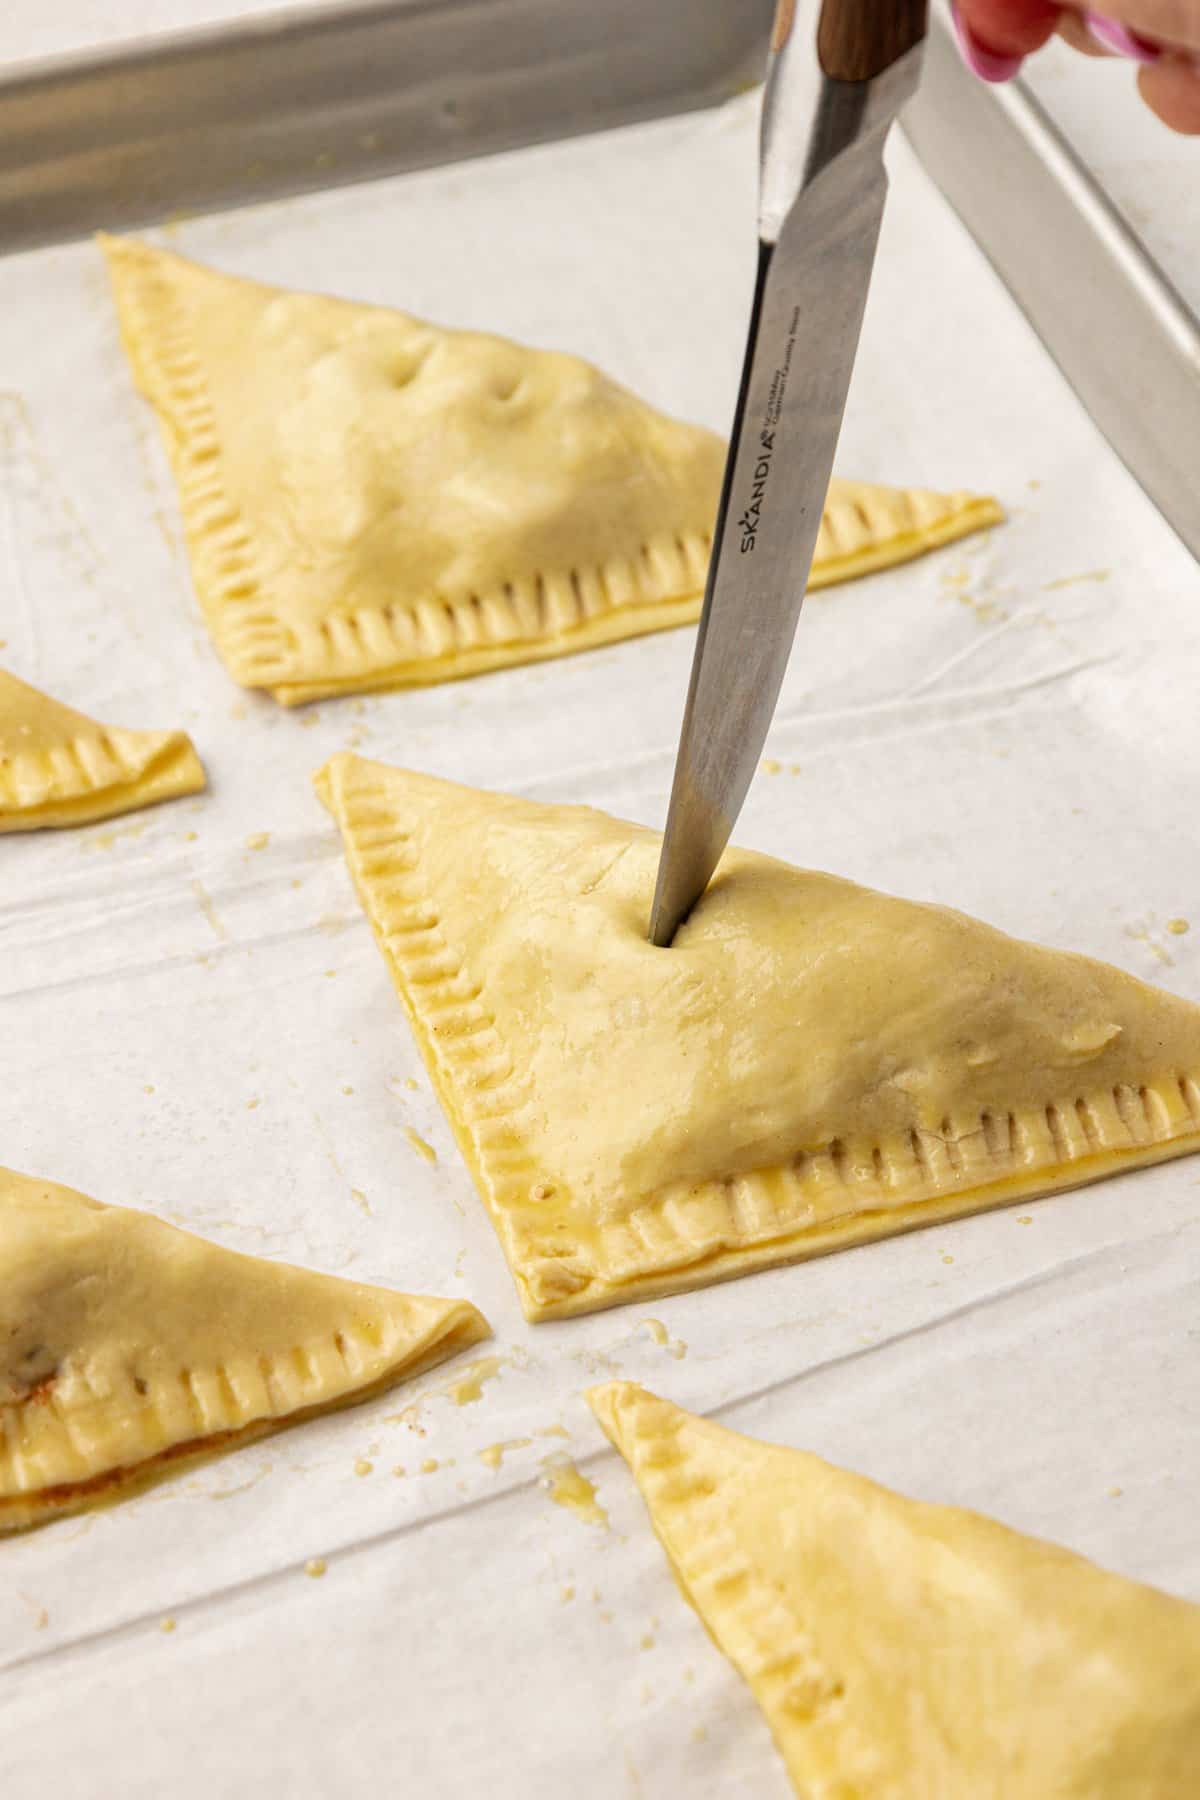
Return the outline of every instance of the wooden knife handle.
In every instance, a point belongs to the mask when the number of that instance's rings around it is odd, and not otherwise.
[[[850,82],[871,81],[923,39],[927,28],[927,0],[824,0],[818,30],[818,55],[824,73],[832,79]],[[780,0],[780,13],[794,4],[794,0]]]
[[[770,48],[774,52],[781,50],[789,38],[795,17],[796,0],[777,0],[774,24]]]

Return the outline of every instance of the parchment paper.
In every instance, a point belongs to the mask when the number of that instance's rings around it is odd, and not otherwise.
[[[808,1447],[913,1494],[967,1504],[1197,1598],[1199,1162],[1189,1161],[674,1300],[531,1329],[434,1099],[308,776],[338,746],[486,785],[662,822],[693,635],[689,630],[467,683],[286,713],[230,683],[198,619],[156,431],[123,365],[99,254],[73,246],[0,263],[3,506],[0,528],[0,658],[59,697],[116,723],[189,728],[210,770],[209,794],[87,830],[7,839],[0,849],[0,1160],[187,1225],[235,1248],[427,1292],[468,1293],[491,1317],[503,1366],[475,1404],[456,1405],[442,1372],[365,1407],[279,1436],[114,1510],[0,1545],[0,1780],[5,1796],[476,1795],[784,1798],[789,1789],[756,1708],[677,1592],[630,1481],[579,1397],[590,1381],[621,1373],[750,1432]],[[808,603],[771,742],[739,831],[742,841],[916,897],[948,901],[1030,938],[1088,951],[1200,999],[1200,851],[1196,829],[1200,614],[1196,568],[1103,442],[903,145],[839,465],[865,477],[998,492],[1012,519],[987,537]],[[341,292],[584,352],[664,406],[724,429],[732,407],[752,266],[754,100],[719,112],[179,226],[170,241],[234,272]],[[542,1459],[569,1455],[596,1484],[607,1530],[554,1503]],[[436,1146],[435,1167],[413,1152],[406,1125]],[[522,1438],[495,1469],[478,1452]]]

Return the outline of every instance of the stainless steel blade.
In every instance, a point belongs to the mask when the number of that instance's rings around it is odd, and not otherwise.
[[[917,81],[919,45],[872,82],[833,81],[822,74],[813,53],[805,91],[792,84],[766,100],[759,270],[746,355],[684,718],[650,924],[651,942],[666,946],[703,892],[724,850],[761,754],[786,668],[815,548],[861,327],[887,188],[882,152],[888,126]]]
[[[874,169],[864,172],[849,164],[830,172],[839,178],[807,190],[775,247],[763,246],[747,362],[714,543],[684,719],[651,923],[651,941],[667,945],[713,874],[744,800],[769,730],[793,642],[820,524],[861,326],[886,189],[886,175],[876,152]]]

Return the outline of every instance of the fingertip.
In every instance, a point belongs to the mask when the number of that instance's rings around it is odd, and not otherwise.
[[[1143,66],[1138,72],[1138,87],[1144,101],[1162,122],[1172,130],[1183,135],[1200,136],[1200,68],[1189,58],[1172,56],[1152,65]]]
[[[1077,52],[1092,58],[1111,59],[1113,52],[1090,32],[1082,15],[1068,8],[1063,11],[1057,25],[1057,32],[1061,39]]]
[[[1002,57],[1023,57],[1041,48],[1055,32],[1062,8],[1048,0],[958,0],[958,7],[962,20],[977,43],[987,51]]]

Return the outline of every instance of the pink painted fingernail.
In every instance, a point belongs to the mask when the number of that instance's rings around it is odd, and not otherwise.
[[[1083,16],[1085,24],[1091,36],[1101,45],[1118,55],[1143,64],[1152,64],[1162,57],[1161,47],[1135,33],[1120,22],[1094,10],[1086,9]]]
[[[960,14],[956,0],[951,0],[951,15],[959,48],[967,67],[980,79],[993,85],[1009,81],[1019,73],[1024,60],[1021,56],[997,53],[989,50],[979,43]]]

